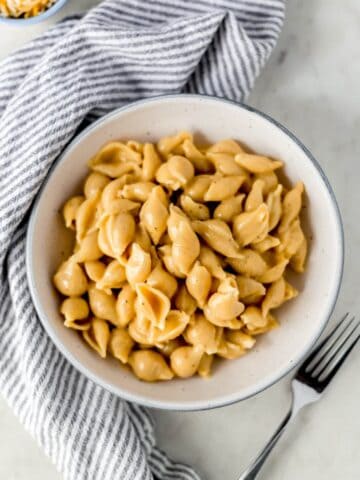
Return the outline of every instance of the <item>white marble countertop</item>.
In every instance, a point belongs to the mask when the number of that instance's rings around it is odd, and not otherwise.
[[[360,103],[359,99],[360,57],[360,6],[358,0],[348,0],[340,5],[337,0],[316,0],[312,2],[293,0],[288,3],[286,23],[277,47],[250,98],[249,103],[272,115],[300,137],[323,166],[336,193],[343,216],[346,238],[346,260],[344,281],[334,318],[347,309],[359,315],[358,297],[360,226],[358,219],[360,164]],[[182,413],[154,412],[157,422],[159,444],[175,458],[193,464],[205,480],[233,480],[270,435],[281,419],[289,403],[289,379],[285,379],[267,391],[251,399],[233,406],[202,413]],[[322,400],[302,413],[278,446],[263,472],[261,479],[286,480],[330,480],[335,479],[358,480],[360,473],[359,443],[360,439],[359,403],[360,393],[360,347],[345,365],[341,373]],[[61,478],[0,397],[0,478],[6,480],[55,480]],[[0,26],[0,59],[48,27],[56,18],[46,23],[22,29]],[[57,17],[97,4],[95,0],[73,0]]]

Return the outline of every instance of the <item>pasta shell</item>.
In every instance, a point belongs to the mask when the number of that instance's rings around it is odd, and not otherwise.
[[[155,327],[151,327],[151,323],[148,319],[136,316],[134,321],[130,322],[128,326],[128,332],[132,339],[140,345],[141,345],[141,348],[151,348],[155,343],[154,339],[152,338],[152,334]]]
[[[129,213],[133,215],[136,215],[140,209],[140,203],[135,202],[131,200],[127,199],[120,198],[113,203],[109,211],[103,211],[96,225],[100,228],[104,222],[110,215],[114,215],[124,213]]]
[[[213,170],[212,164],[206,157],[194,144],[190,139],[186,139],[182,144],[182,148],[185,155],[192,163],[197,171],[203,173],[207,173]]]
[[[186,276],[185,274],[181,273],[177,265],[175,264],[174,259],[172,255],[172,246],[170,245],[162,245],[164,246],[158,248],[158,251],[160,254],[165,267],[170,274],[178,278],[185,278]]]
[[[264,156],[251,154],[242,152],[235,156],[235,161],[241,166],[252,173],[263,173],[277,169],[283,166],[283,163],[280,161],[276,161]]]
[[[175,374],[179,377],[183,378],[187,378],[193,376],[197,372],[202,357],[204,353],[202,347],[196,346],[195,347],[189,346],[185,346],[177,349],[170,355],[170,362],[171,368]]]
[[[208,189],[204,194],[204,201],[221,201],[231,197],[236,194],[246,177],[239,175],[233,176],[228,176],[224,177],[222,176],[218,177],[214,177]]]
[[[122,189],[121,195],[126,199],[136,201],[145,202],[150,194],[152,190],[156,185],[151,182],[139,182],[126,185]]]
[[[85,271],[90,280],[94,282],[98,282],[103,276],[105,272],[106,266],[105,264],[100,261],[86,261],[84,264]]]
[[[213,362],[215,356],[204,353],[200,361],[199,366],[197,371],[198,375],[202,377],[202,378],[206,378],[210,377],[211,373],[212,366]]]
[[[143,250],[150,253],[152,245],[150,236],[149,235],[145,227],[144,227],[141,223],[136,225],[135,235],[133,241],[139,245]]]
[[[129,333],[135,341],[142,344],[153,345],[162,344],[178,337],[182,334],[189,323],[190,317],[183,312],[173,310],[168,313],[163,329],[160,329],[152,324],[151,320],[137,316],[135,320],[129,324]]]
[[[304,272],[307,253],[307,241],[305,237],[304,238],[301,244],[298,249],[295,253],[291,258],[290,261],[290,265],[293,270],[298,273],[300,273]]]
[[[95,231],[86,235],[82,240],[78,246],[76,252],[73,256],[74,260],[80,263],[87,261],[93,261],[97,260],[103,256],[103,252],[100,249],[98,243],[98,233],[99,232]]]
[[[183,210],[186,214],[191,220],[206,220],[210,218],[210,213],[208,207],[205,205],[194,201],[190,196],[186,195],[181,195],[179,201],[180,201],[180,205]]]
[[[212,219],[213,220],[201,221],[197,221],[191,222],[196,233],[198,233],[208,245],[216,251],[227,257],[232,257],[236,258],[241,256],[239,247],[233,237],[230,229],[226,223],[220,220]]]
[[[109,237],[108,236],[108,232],[106,228],[104,223],[100,228],[98,232],[98,245],[100,249],[103,253],[104,254],[110,257],[115,257],[115,253],[113,252]]]
[[[213,178],[213,176],[209,175],[198,175],[192,179],[187,185],[184,191],[185,194],[189,196],[195,201],[200,202],[204,202],[205,194],[209,188]]]
[[[175,297],[175,305],[177,309],[184,312],[189,315],[192,315],[195,311],[197,307],[197,304],[195,300],[190,294],[187,289],[185,285],[181,285]]]
[[[144,145],[134,140],[128,140],[130,141],[126,142],[126,146],[130,148],[136,152],[141,153],[143,152],[144,146]]]
[[[207,320],[202,314],[195,315],[195,321],[188,326],[184,334],[185,340],[190,344],[194,346],[201,346],[204,352],[208,354],[215,354],[217,351],[222,337],[223,329],[214,325]]]
[[[143,151],[143,157],[142,178],[146,181],[151,181],[155,179],[156,172],[161,164],[161,160],[155,149],[154,145],[149,143],[145,143]]]
[[[137,213],[141,205],[128,199],[120,198],[120,195],[124,186],[134,178],[130,175],[126,175],[122,177],[112,181],[105,187],[101,195],[101,203],[104,214],[103,216],[113,215],[116,214],[129,212],[130,213]]]
[[[206,152],[220,153],[224,153],[233,155],[233,156],[239,153],[243,152],[243,150],[239,144],[235,141],[232,139],[226,139],[218,142],[214,144],[206,150],[208,151]]]
[[[276,282],[272,283],[268,289],[265,297],[262,303],[262,313],[265,318],[271,309],[278,308],[285,300],[285,293],[286,283],[283,277],[280,277]]]
[[[304,186],[302,182],[298,182],[294,188],[285,194],[282,207],[283,211],[279,228],[279,232],[283,232],[287,230],[290,226],[293,221],[297,218],[300,212],[302,204],[302,194],[304,190]]]
[[[221,280],[217,278],[212,277],[212,283],[210,293],[216,293],[218,290],[219,284],[220,286]],[[227,272],[225,272],[225,275],[227,275]]]
[[[257,276],[257,280],[263,283],[271,283],[276,281],[283,275],[287,265],[290,262],[286,259],[284,259],[274,266],[258,277]]]
[[[165,328],[165,324],[166,318],[170,310],[170,300],[163,292],[148,285],[143,283],[141,283],[136,285],[137,299],[135,303],[137,314],[141,315],[149,319],[152,325],[162,330]]]
[[[71,297],[65,299],[62,303],[60,308],[60,312],[64,315],[65,319],[64,323],[65,327],[70,328],[77,330],[86,330],[90,328],[90,322],[88,318],[89,314],[89,308],[87,302],[83,298],[79,297]]]
[[[107,227],[108,236],[115,258],[118,258],[119,261],[123,261],[122,257],[124,253],[127,248],[132,242],[134,238],[135,234],[135,222],[134,217],[130,214],[126,213],[122,213],[115,216],[110,217],[106,227]]]
[[[78,210],[80,206],[84,201],[85,197],[78,195],[80,196],[75,196],[70,198],[65,204],[62,211],[63,216],[65,224],[66,227],[70,229],[75,230],[76,224],[76,215]]]
[[[263,193],[264,195],[268,195],[271,191],[275,190],[278,184],[278,180],[277,176],[274,171],[269,171],[267,172],[254,174],[256,179],[261,179],[264,183],[263,189]]]
[[[78,208],[76,212],[76,239],[78,243],[88,234],[96,230],[97,226],[97,221],[99,217],[99,195],[97,194],[85,200]]]
[[[126,280],[125,270],[124,266],[120,264],[117,260],[113,260],[113,261],[109,263],[106,267],[102,277],[96,284],[96,288],[100,290],[104,290],[106,293],[111,294],[111,289],[117,289],[121,288]]]
[[[220,282],[219,283],[217,290],[220,293],[231,293],[237,296],[239,295],[236,279],[237,278],[233,275],[227,274],[227,276]]]
[[[184,346],[184,342],[181,340],[182,339],[178,337],[176,338],[163,343],[156,344],[156,347],[164,356],[169,357],[174,350],[182,346]]]
[[[174,375],[168,366],[164,358],[160,353],[149,350],[139,350],[132,353],[129,358],[129,363],[131,366],[133,371],[138,378],[145,381],[152,382],[158,381],[171,380]]]
[[[240,317],[241,319],[248,329],[265,327],[267,323],[267,319],[259,308],[254,306],[248,306],[245,310],[241,315]]]
[[[263,203],[254,211],[242,213],[234,218],[233,227],[233,233],[236,240],[241,246],[245,246],[253,242],[257,242],[262,240],[267,236],[269,225],[269,213],[267,205]]]
[[[123,143],[119,142],[110,142],[100,149],[98,153],[90,160],[89,164],[90,168],[96,165],[109,163],[110,164],[114,163],[129,162],[141,163],[141,155],[131,148]]]
[[[249,335],[254,336],[265,333],[273,329],[278,327],[279,325],[274,316],[269,313],[267,316],[267,322],[265,326],[261,327],[253,327],[249,328],[249,327],[245,328],[245,332]]]
[[[117,178],[121,177],[126,174],[131,173],[137,175],[139,178],[141,175],[141,170],[139,166],[134,162],[130,162],[123,163],[119,163],[113,164],[109,163],[94,165],[91,170],[102,173],[112,178]]]
[[[107,176],[97,172],[92,172],[87,178],[84,185],[84,193],[86,198],[89,198],[103,191],[103,190],[110,181],[110,178]]]
[[[194,177],[195,172],[193,164],[185,157],[177,155],[175,155],[169,158],[167,163],[170,175],[183,187]]]
[[[153,340],[155,344],[162,343],[172,340],[176,338],[183,333],[188,324],[189,324],[190,318],[186,313],[176,310],[171,310],[168,314],[166,319],[165,328],[162,330],[156,327],[153,332]]]
[[[80,265],[70,258],[70,259],[62,263],[57,271],[54,276],[53,280],[55,286],[59,292],[66,296],[81,296],[87,291],[88,287],[88,282],[85,274]]]
[[[91,286],[88,291],[89,301],[90,306],[91,310],[96,317],[109,321],[116,326],[119,324],[116,309],[116,300],[113,294],[108,294],[102,290],[100,290],[93,286]]]
[[[179,234],[173,242],[172,247],[172,255],[174,263],[180,272],[185,275],[189,273],[194,263],[200,252],[200,243],[190,224],[190,223],[185,222],[179,225]]]
[[[188,219],[182,215],[177,207],[170,206],[170,214],[167,225],[168,225],[168,232],[171,239],[173,241],[171,250],[174,263],[178,269],[183,274],[188,274],[200,252],[200,243]]]
[[[206,267],[202,266],[199,262],[196,262],[186,278],[186,286],[188,291],[195,299],[200,307],[204,307],[211,287],[212,281],[211,275]]]
[[[231,321],[240,315],[244,310],[244,306],[238,299],[237,295],[232,292],[226,293],[220,293],[218,292],[210,296],[208,303],[204,309],[204,313],[207,319],[212,323],[219,326],[227,326],[223,322]]]
[[[273,248],[278,246],[280,244],[280,240],[276,237],[269,235],[267,235],[264,239],[259,242],[251,244],[253,248],[260,253],[263,253]]]
[[[152,262],[151,261],[151,255],[143,250],[136,242],[131,245],[131,252],[125,268],[126,273],[126,277],[130,285],[134,286],[135,284],[140,283],[145,281],[149,275],[151,271]]]
[[[242,356],[246,353],[246,350],[240,345],[231,342],[224,339],[222,339],[217,352],[217,355],[221,357],[229,360],[238,358]]]
[[[242,276],[237,276],[236,279],[239,294],[239,298],[243,303],[247,304],[252,303],[256,303],[266,294],[266,290],[264,286],[258,281],[248,277]]]
[[[249,335],[241,331],[237,331],[231,330],[226,333],[226,339],[230,342],[237,345],[241,346],[243,349],[248,350],[254,347],[255,343],[256,343],[256,339]]]
[[[150,193],[149,197],[143,205],[140,212],[140,220],[148,232],[154,244],[157,245],[161,237],[166,230],[167,226],[167,220],[169,216],[167,205],[167,197],[161,186],[154,188]]]
[[[113,142],[108,144],[99,151],[97,155],[90,160],[89,165],[90,168],[95,171],[109,176],[113,178],[119,177],[129,172],[135,172],[139,174],[141,173],[139,165],[141,162],[141,154],[124,144],[120,142]]]
[[[170,205],[170,215],[167,222],[167,231],[172,242],[173,240],[179,233],[179,229],[181,224],[185,222],[188,223],[189,221],[187,217],[181,209],[173,205]]]
[[[281,196],[283,189],[282,185],[278,185],[274,191],[269,193],[267,200],[267,204],[269,211],[269,231],[273,230],[277,225],[281,217],[282,211]]]
[[[133,239],[135,234],[135,221],[132,215],[128,213],[120,213],[120,214],[109,216],[100,228],[98,240],[100,249],[107,255],[119,259]]]
[[[241,252],[241,257],[237,258],[227,258],[227,262],[233,269],[237,273],[251,277],[257,277],[265,273],[268,268],[267,264],[260,254],[250,249],[242,249]]]
[[[220,280],[225,278],[226,274],[224,270],[220,259],[213,251],[213,250],[203,245],[202,245],[200,249],[199,260],[202,265],[207,268],[207,269],[213,277],[220,279]]]
[[[173,297],[177,290],[177,281],[173,276],[163,269],[163,268],[160,262],[152,271],[148,277],[146,281],[148,285],[161,291],[169,298]]]
[[[128,325],[135,317],[135,306],[136,294],[134,290],[132,289],[130,285],[125,285],[122,289],[118,295],[115,308],[116,308],[117,318],[119,326],[124,327]]]
[[[206,154],[206,157],[211,160],[215,167],[217,172],[223,175],[244,175],[244,169],[236,163],[234,159],[234,155],[226,153],[217,153],[208,151]]]
[[[238,194],[228,199],[224,200],[215,208],[213,216],[216,219],[218,219],[228,223],[236,216],[242,212],[242,204],[246,194]]]
[[[300,220],[297,218],[292,222],[287,230],[279,232],[279,237],[281,244],[277,247],[277,251],[287,258],[291,258],[298,251],[302,244],[305,238],[300,224]]]
[[[156,173],[156,180],[160,185],[165,187],[169,190],[175,191],[179,189],[180,189],[181,185],[180,181],[173,176],[170,171],[168,163],[163,163],[158,169]]]
[[[127,331],[124,328],[118,327],[111,331],[109,343],[109,350],[113,357],[119,360],[125,364],[127,363],[131,352],[135,344]]]
[[[149,252],[151,256],[153,268],[154,268],[162,263],[158,251],[158,249],[152,245],[149,251]]]
[[[258,179],[253,182],[252,188],[247,197],[245,203],[245,211],[249,212],[254,210],[258,208],[263,202],[263,193],[264,183],[262,180]]]
[[[287,301],[298,296],[298,292],[299,293],[297,289],[287,282],[285,280],[285,293],[284,297],[285,301]]]
[[[102,358],[106,357],[107,346],[109,341],[110,335],[110,331],[107,322],[98,318],[93,318],[91,324],[90,329],[83,331],[82,334],[84,339]]]
[[[158,142],[157,147],[159,152],[165,157],[169,154],[177,147],[182,144],[185,140],[190,140],[192,141],[193,139],[191,134],[187,132],[180,132],[176,135],[172,136],[164,137]]]

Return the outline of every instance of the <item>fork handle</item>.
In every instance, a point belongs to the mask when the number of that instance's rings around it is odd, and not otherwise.
[[[240,476],[237,480],[255,480],[257,477],[264,463],[285,430],[289,422],[294,416],[294,412],[291,408],[288,413],[281,423],[277,430],[269,440],[257,457],[249,466]]]

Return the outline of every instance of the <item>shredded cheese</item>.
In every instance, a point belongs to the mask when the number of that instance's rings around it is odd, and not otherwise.
[[[57,0],[0,0],[0,12],[3,16],[16,18],[21,17],[29,18],[30,17],[35,16],[43,12],[53,4]]]

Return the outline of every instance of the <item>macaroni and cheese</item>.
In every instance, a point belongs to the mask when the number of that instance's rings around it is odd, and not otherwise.
[[[21,17],[27,18],[32,17],[38,15],[42,13],[52,5],[54,4],[56,0],[0,0],[0,13],[7,17],[12,17],[16,18]]]
[[[174,136],[163,138],[156,145],[132,141],[107,143],[89,162],[90,173],[85,180],[82,192],[68,200],[63,208],[64,226],[74,231],[75,245],[72,255],[61,264],[54,276],[54,284],[63,297],[60,308],[65,327],[77,330],[88,345],[104,358],[109,355],[129,366],[137,377],[145,381],[169,380],[175,377],[209,376],[216,358],[231,359],[238,358],[253,348],[257,336],[278,326],[273,310],[299,294],[286,278],[286,270],[303,273],[307,252],[307,243],[299,217],[304,189],[301,181],[289,189],[280,183],[276,172],[283,166],[282,162],[248,152],[234,140],[224,140],[206,147],[195,144],[191,133],[181,132]]]

